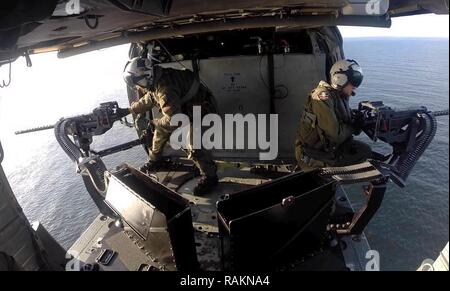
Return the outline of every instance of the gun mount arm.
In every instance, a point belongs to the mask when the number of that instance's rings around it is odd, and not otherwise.
[[[379,168],[371,161],[367,161],[362,163],[349,166],[339,167],[332,167],[322,168],[319,174],[323,179],[336,181],[341,184],[351,184],[363,182],[369,182],[368,186],[364,188],[364,195],[366,199],[366,203],[355,212],[351,209],[345,209],[343,213],[342,210],[335,213],[330,217],[328,228],[337,234],[342,235],[358,235],[362,233],[372,218],[381,206],[387,186],[388,179],[390,178],[390,172]],[[335,202],[339,205],[339,200]]]
[[[63,118],[56,123],[54,127],[55,136],[62,149],[77,166],[77,172],[81,174],[87,190],[99,209],[104,214],[111,214],[110,210],[104,203],[107,187],[104,176],[106,167],[100,157],[117,152],[132,147],[141,143],[137,140],[123,144],[98,152],[92,151],[90,148],[94,135],[101,135],[111,129],[114,123],[122,119],[126,113],[118,107],[117,102],[107,102],[101,103],[99,107],[95,108],[91,114],[81,115],[67,118]]]
[[[436,132],[437,126],[435,116],[448,115],[448,110],[433,112],[428,111],[425,107],[401,110],[394,110],[379,101],[375,102],[361,102],[358,109],[364,118],[364,125],[362,129],[373,141],[380,140],[392,146],[392,152],[388,157],[375,152],[372,159],[363,163],[344,167],[330,167],[321,169],[320,175],[324,178],[334,180],[341,184],[350,184],[364,182],[369,182],[369,185],[365,187],[363,193],[367,202],[355,212],[350,209],[342,210],[338,213],[333,214],[328,227],[338,235],[360,235],[378,210],[382,203],[389,178],[400,187],[405,187],[405,181],[418,160],[431,142]]]

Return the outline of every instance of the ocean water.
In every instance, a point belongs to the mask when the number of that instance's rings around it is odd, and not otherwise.
[[[33,68],[26,68],[22,58],[12,65],[12,86],[0,90],[0,137],[5,153],[5,159],[2,164],[18,200],[30,221],[39,220],[65,248],[69,248],[98,213],[73,165],[58,145],[51,130],[21,135],[13,135],[16,130],[54,123],[61,117],[88,112],[101,102],[117,100],[122,107],[127,105],[126,93],[121,74],[127,54],[128,46],[122,46],[57,61],[55,54],[32,56]],[[420,160],[409,177],[407,188],[401,189],[391,184],[380,209],[366,230],[372,249],[379,250],[382,270],[415,270],[425,258],[435,258],[448,240],[449,234],[449,117],[440,117],[435,139]],[[363,84],[351,101],[355,107],[361,100],[382,100],[387,105],[398,108],[425,105],[431,110],[447,109],[449,105],[449,40],[445,39],[358,38],[345,40],[344,48],[347,58],[354,58],[362,65],[365,75]],[[137,138],[133,130],[118,125],[104,135],[96,138],[92,148],[100,149]],[[143,148],[137,147],[131,150],[107,157],[103,160],[109,166],[125,161],[137,166],[146,159]],[[357,206],[363,201],[358,189],[349,189]],[[375,143],[373,147],[382,151],[387,149],[383,144]],[[4,66],[0,71],[1,78],[7,75]],[[370,142],[367,138],[361,137],[365,141]]]
[[[365,232],[372,248],[379,251],[381,268],[385,270],[415,270],[425,258],[435,259],[449,239],[449,117],[437,117],[438,127],[435,138],[416,165],[407,180],[407,185],[403,190],[391,183],[380,209],[372,220]],[[430,110],[449,109],[449,39],[382,39],[362,38],[360,39],[346,39],[344,47],[346,57],[356,59],[363,68],[364,74],[363,84],[352,101],[354,107],[359,102],[365,100],[382,100],[386,105],[396,108],[425,106]],[[386,147],[380,143],[372,144],[373,148],[383,151]],[[352,194],[352,200],[357,201],[360,195]]]

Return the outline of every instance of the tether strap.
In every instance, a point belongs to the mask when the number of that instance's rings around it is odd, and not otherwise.
[[[197,93],[200,87],[200,82],[196,79],[194,79],[192,84],[189,90],[181,99],[181,104],[184,104],[193,98]]]
[[[193,72],[194,73],[196,78],[199,79],[199,65],[197,57],[195,57],[191,60]]]

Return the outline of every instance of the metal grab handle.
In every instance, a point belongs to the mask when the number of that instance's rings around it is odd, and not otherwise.
[[[85,24],[91,29],[96,29],[98,27],[99,21],[99,16],[97,15],[89,15],[87,14],[83,17],[85,21]],[[91,24],[90,19],[94,19],[94,23],[92,23]]]
[[[12,61],[10,59],[9,63],[9,67],[8,80],[6,83],[5,80],[2,80],[1,85],[0,83],[0,88],[4,88],[8,87],[11,83],[11,65]]]

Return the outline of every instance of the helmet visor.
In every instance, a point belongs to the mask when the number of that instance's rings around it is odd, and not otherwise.
[[[352,73],[349,79],[350,84],[354,86],[355,87],[359,87],[361,84],[363,80],[363,76],[361,72],[359,71],[352,71]]]

